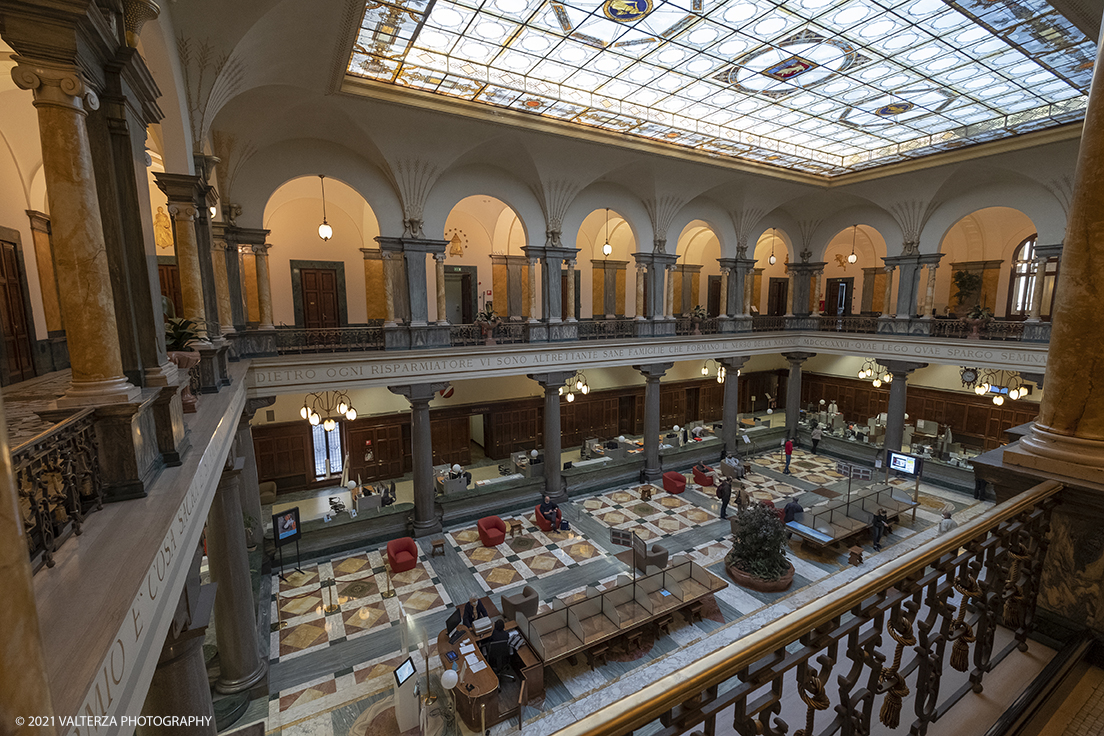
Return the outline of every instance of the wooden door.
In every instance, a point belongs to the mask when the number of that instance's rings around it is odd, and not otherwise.
[[[335,328],[340,326],[338,309],[337,274],[335,269],[300,269],[303,318],[303,327],[311,329]]]
[[[0,241],[0,315],[0,329],[3,335],[4,347],[4,383],[9,384],[25,380],[34,376],[33,354],[16,247],[14,243]]]
[[[701,419],[700,410],[700,387],[691,387],[685,389],[684,418],[686,422],[696,421]]]
[[[461,316],[462,324],[474,324],[473,304],[476,302],[473,292],[473,283],[472,274],[468,273],[464,273],[461,278],[460,282],[461,302]]]
[[[851,307],[853,277],[828,279],[825,295],[824,312],[830,316],[843,316],[852,314]]]
[[[716,317],[720,315],[724,305],[721,305],[721,276],[710,276],[708,278],[707,313],[709,317]]]
[[[184,316],[182,296],[178,266],[174,264],[158,264],[158,271],[161,294],[172,303],[175,315],[179,317]]]
[[[633,394],[619,397],[618,416],[618,435],[630,435],[636,433],[635,409],[636,405],[636,398]]]
[[[772,277],[769,282],[768,293],[768,315],[777,316],[786,315],[789,280],[784,278],[774,278]]]

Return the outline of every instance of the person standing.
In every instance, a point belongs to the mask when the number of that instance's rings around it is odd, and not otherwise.
[[[984,500],[985,493],[987,489],[987,482],[975,474],[975,486],[973,498],[977,500]]]
[[[731,500],[732,490],[732,485],[730,480],[726,478],[720,484],[717,489],[717,495],[721,502],[720,513],[720,519],[727,519],[727,509]]]
[[[881,551],[881,539],[884,534],[888,534],[890,530],[890,526],[885,509],[879,508],[873,518],[871,523],[871,527],[873,539],[873,546],[875,551]]]
[[[813,454],[817,454],[818,445],[823,436],[823,432],[820,425],[816,423],[811,433],[811,441]]]
[[[751,501],[751,498],[746,489],[744,484],[738,480],[736,482],[736,505],[739,510],[743,510],[748,507]]]
[[[787,438],[784,445],[785,459],[786,457],[785,466],[783,473],[786,474],[790,474],[790,466],[793,449],[793,443],[792,439]]]
[[[951,511],[945,510],[942,515],[943,517],[938,526],[938,534],[941,535],[946,533],[952,530],[959,525],[953,520]]]

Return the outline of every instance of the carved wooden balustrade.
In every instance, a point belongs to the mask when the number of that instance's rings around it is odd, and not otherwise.
[[[924,543],[804,606],[590,714],[557,733],[561,736],[599,736],[627,734],[646,725],[649,736],[671,736],[696,729],[708,736],[731,727],[742,736],[856,736],[870,733],[875,717],[886,727],[922,735],[936,718],[969,692],[981,693],[986,674],[1015,649],[1025,652],[1034,621],[1040,576],[1047,548],[1050,514],[1062,485],[1048,481],[990,510],[958,528]],[[941,684],[950,667],[965,684],[953,689]],[[1002,626],[1001,638],[1012,642],[995,654],[995,635]]]
[[[12,464],[32,567],[36,573],[43,565],[52,567],[54,553],[71,534],[80,534],[86,517],[103,506],[103,489],[99,471],[98,443],[92,417],[95,410],[87,409],[74,414],[52,428],[21,444],[12,450]]]

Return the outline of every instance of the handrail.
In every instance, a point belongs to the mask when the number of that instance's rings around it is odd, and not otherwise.
[[[747,636],[727,645],[611,704],[598,709],[558,732],[558,736],[613,736],[628,733],[659,718],[664,713],[735,676],[758,661],[851,610],[866,600],[890,588],[1008,520],[1033,508],[1062,489],[1063,485],[1055,481],[1046,481],[991,509],[957,528],[880,566],[875,573],[847,584],[832,593],[779,618]]]

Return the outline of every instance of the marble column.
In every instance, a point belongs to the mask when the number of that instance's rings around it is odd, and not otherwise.
[[[235,454],[243,460],[239,486],[239,491],[243,515],[252,517],[251,532],[247,533],[247,544],[260,544],[263,539],[263,521],[264,517],[259,488],[259,474],[256,460],[255,447],[251,431],[251,422],[257,411],[265,407],[272,406],[275,402],[275,397],[247,398],[245,408],[239,418],[234,450]]]
[[[822,280],[823,270],[817,270],[813,272],[814,286],[814,299],[812,309],[812,316],[819,316],[821,309],[820,304],[822,296]]]
[[[48,333],[52,336],[61,334],[64,330],[59,292],[57,281],[53,248],[50,232],[50,220],[48,215],[34,210],[26,210],[29,218],[43,302],[43,313]]]
[[[208,557],[212,580],[218,585],[214,608],[217,646],[219,652],[220,674],[214,688],[223,694],[247,690],[265,675],[268,661],[260,656],[255,602],[253,598],[240,491],[240,474],[245,461],[231,453],[223,470],[208,516],[206,533]]]
[[[562,371],[537,374],[529,374],[529,378],[538,382],[544,390],[543,435],[545,491],[553,501],[559,503],[567,500],[567,494],[562,482],[561,457],[562,453],[561,440],[561,416],[559,391],[573,372]]]
[[[924,318],[931,318],[934,312],[934,300],[936,284],[936,276],[938,265],[936,262],[929,264],[929,275],[925,298],[925,305]]]
[[[20,511],[19,490],[13,477],[2,400],[0,396],[0,570],[4,571],[4,589],[0,601],[0,625],[4,632],[0,644],[0,713],[52,716],[53,709],[41,643],[32,577],[24,526]],[[40,729],[27,729],[26,733],[56,734],[56,728],[48,726]],[[4,730],[15,724],[5,724]]]
[[[751,305],[754,288],[754,281],[755,275],[754,271],[749,269],[745,275],[743,286],[743,307],[742,316],[751,316]]]
[[[739,432],[739,372],[750,356],[731,356],[718,359],[720,363],[726,370],[722,415],[722,438],[725,450],[731,455],[736,454],[738,448]]]
[[[190,565],[190,570],[182,592],[141,709],[141,715],[150,717],[170,715],[189,716],[206,720],[185,730],[197,736],[216,736],[216,727],[210,686],[202,647],[206,630],[210,623],[213,601],[217,596],[217,584],[200,585],[199,575],[200,549],[196,547]],[[153,723],[138,726],[134,732],[139,736],[173,736],[181,731],[181,727]]]
[[[233,319],[230,290],[227,266],[227,244],[223,239],[213,239],[212,258],[215,287],[218,309],[218,316],[221,327],[221,331],[225,336],[234,333]]]
[[[636,267],[635,298],[635,311],[634,320],[645,320],[645,301],[644,297],[645,289],[645,281],[647,277],[647,268],[645,264],[637,263]]]
[[[538,311],[537,306],[537,274],[538,262],[536,258],[529,257],[527,261],[528,276],[527,280],[528,284],[528,297],[529,315],[527,321],[530,323],[535,323],[539,321],[537,315]]]
[[[1035,276],[1033,284],[1032,298],[1029,310],[1029,315],[1026,322],[1037,322],[1041,321],[1041,303],[1043,298],[1047,258],[1043,256],[1037,256],[1035,260]]]
[[[796,439],[798,430],[798,424],[800,417],[801,387],[801,379],[802,365],[804,361],[816,355],[816,353],[794,352],[783,354],[789,364],[789,374],[787,384],[786,404],[785,408],[786,414],[786,436],[791,439]]]
[[[256,263],[257,288],[259,305],[259,330],[274,330],[270,274],[267,253],[272,246],[268,243],[256,245],[252,248]]]
[[[575,311],[575,260],[569,260],[566,262],[567,268],[567,296],[568,312],[565,321],[572,322],[577,321]]]
[[[666,269],[666,285],[665,308],[664,317],[669,320],[673,319],[674,311],[674,285],[676,276],[681,276],[680,272],[676,270],[675,263],[670,263]]]
[[[728,268],[722,268],[720,271],[720,290],[718,310],[718,316],[728,318],[730,315],[728,304],[729,282],[730,272]]]
[[[934,266],[931,264],[921,264],[921,268],[925,270],[925,286],[924,291],[918,294],[916,310],[919,317],[923,318],[928,317],[927,311],[927,295],[929,290],[934,288],[933,278]]]
[[[674,363],[658,363],[654,364],[632,366],[642,373],[645,379],[644,418],[644,449],[645,463],[643,479],[648,482],[658,480],[662,475],[659,453],[661,426],[660,395],[660,380]]]
[[[901,451],[906,410],[907,378],[912,371],[924,367],[928,364],[893,360],[880,360],[881,364],[885,366],[893,378],[889,388],[890,394],[887,409],[886,435],[884,441],[884,448],[888,450]]]
[[[886,274],[882,314],[879,317],[888,318],[895,316],[892,312],[893,306],[892,298],[893,276],[895,266],[888,265],[883,268]]]
[[[180,282],[183,312],[180,316],[194,321],[199,339],[203,342],[210,341],[204,297],[196,223],[198,212],[197,198],[198,176],[166,174],[155,174],[157,185],[167,197],[169,213],[172,219],[175,251]],[[210,314],[211,320],[218,320],[218,314]]]
[[[86,108],[97,109],[98,100],[75,65],[16,56],[12,76],[19,89],[32,90],[38,117],[44,176],[52,220],[51,224],[58,280],[69,285],[60,292],[73,380],[57,405],[74,407],[134,401],[140,394],[139,388],[128,382],[124,374],[107,255],[86,123]]]
[[[435,265],[436,295],[437,325],[448,325],[445,286],[444,270],[445,252],[433,254]]]
[[[417,538],[441,532],[442,526],[435,507],[435,498],[430,410],[428,405],[437,392],[446,389],[449,383],[425,383],[388,387],[391,392],[406,397],[411,404],[412,420],[412,450],[414,501],[414,533]]]
[[[788,276],[786,310],[785,317],[792,317],[794,313],[794,295],[796,284],[795,272],[791,270]]]
[[[384,274],[383,280],[385,299],[385,327],[392,327],[396,325],[395,293],[394,292],[395,287],[394,268],[393,263],[396,255],[388,251],[382,251],[383,266]]]

